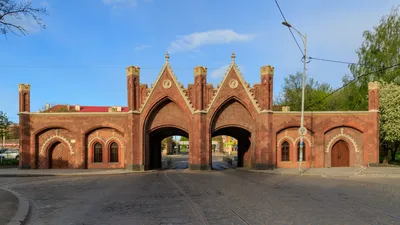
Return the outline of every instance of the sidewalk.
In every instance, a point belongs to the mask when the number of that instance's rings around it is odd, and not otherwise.
[[[0,169],[0,177],[27,177],[50,176],[80,176],[109,175],[118,175],[135,173],[152,172],[150,171],[136,171],[121,169],[23,169],[14,168],[10,169]]]
[[[18,198],[13,194],[10,192],[3,189],[0,189],[0,203],[1,201],[0,208],[0,224],[8,224],[13,218],[17,212],[19,204]]]
[[[304,168],[302,175],[316,176],[329,177],[377,177],[396,178],[400,178],[400,167],[378,167],[362,168],[344,167],[339,168]],[[266,173],[284,175],[299,175],[299,171],[298,168],[292,168],[288,169],[284,168],[280,168],[273,170],[255,170],[247,169],[243,168],[242,170],[254,172],[259,173]]]

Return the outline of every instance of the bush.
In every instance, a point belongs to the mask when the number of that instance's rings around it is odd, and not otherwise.
[[[13,159],[4,159],[0,160],[0,165],[16,165],[16,167],[19,163],[19,160]]]

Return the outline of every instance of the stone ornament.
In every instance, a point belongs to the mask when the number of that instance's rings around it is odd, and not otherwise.
[[[163,81],[163,86],[165,89],[169,89],[172,85],[171,81],[167,79]]]
[[[344,128],[341,128],[340,131],[340,133],[333,137],[331,139],[328,143],[327,147],[325,151],[327,153],[329,152],[333,145],[338,139],[339,141],[341,137],[347,138],[354,146],[355,150],[355,152],[360,152],[360,150],[357,144],[357,143],[353,137],[349,135],[344,133]]]
[[[229,86],[234,89],[237,88],[238,84],[238,81],[236,79],[232,79],[231,81],[230,79]]]

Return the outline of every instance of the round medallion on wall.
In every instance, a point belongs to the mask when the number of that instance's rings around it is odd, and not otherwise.
[[[171,81],[167,79],[163,81],[163,87],[167,89],[171,87],[172,85]]]
[[[232,79],[231,81],[230,79],[229,86],[234,89],[237,88],[238,84],[238,81],[236,79]]]

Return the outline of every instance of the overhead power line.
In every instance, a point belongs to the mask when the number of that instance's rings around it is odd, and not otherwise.
[[[0,65],[0,68],[51,68],[58,69],[62,68],[69,69],[81,69],[100,68],[109,68],[124,69],[128,66],[108,65],[101,66],[93,65],[86,65],[88,66],[82,65],[75,65],[77,66],[71,65],[62,65],[58,66],[50,65]],[[159,70],[163,67],[162,66],[158,67],[141,67],[139,66],[141,70]],[[173,70],[193,69],[195,67],[172,67]],[[213,68],[207,68],[210,69],[221,69],[216,67],[211,67]]]
[[[399,64],[395,64],[378,70],[366,73],[359,76],[348,82],[341,87],[335,90],[323,98],[313,103],[306,108],[306,110],[315,105],[321,102],[334,94],[350,84],[358,80],[359,78],[376,73],[386,71],[386,70],[394,68],[400,66],[400,62]]]
[[[361,64],[355,63],[342,61],[336,60],[326,59],[314,57],[307,57],[311,60],[316,60],[328,62],[337,63],[344,64],[355,65],[359,65]]]
[[[304,53],[298,42],[293,33],[291,29],[290,28],[289,26],[288,28],[289,30],[300,51],[303,56],[304,56]],[[280,7],[278,2],[276,1],[278,0],[275,0],[275,2],[279,10],[281,15],[285,22],[287,22],[287,21]]]

